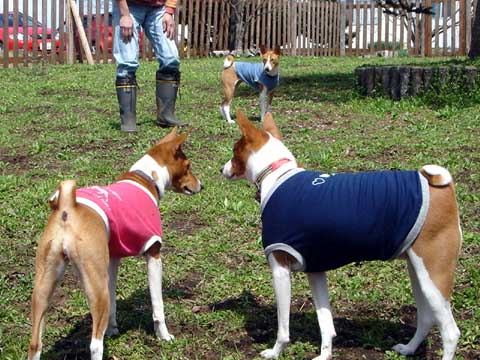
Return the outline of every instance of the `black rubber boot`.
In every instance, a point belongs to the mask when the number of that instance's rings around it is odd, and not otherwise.
[[[136,108],[137,84],[136,80],[135,75],[128,75],[127,77],[121,78],[117,77],[116,82],[116,89],[120,112],[121,130],[127,132],[136,132]]]
[[[184,126],[187,125],[176,118],[175,113],[175,104],[180,81],[180,71],[170,72],[163,72],[157,71],[156,76],[156,93],[157,115],[157,124],[162,127]]]

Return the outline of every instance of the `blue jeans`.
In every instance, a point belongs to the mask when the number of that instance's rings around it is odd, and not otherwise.
[[[165,6],[156,7],[141,5],[130,3],[128,5],[134,26],[133,37],[127,44],[121,37],[120,26],[120,13],[118,7],[117,2],[113,0],[113,14],[114,38],[113,55],[117,64],[117,77],[125,77],[129,74],[134,74],[139,66],[139,35],[140,27],[144,28],[144,33],[150,41],[152,45],[156,59],[159,63],[159,70],[163,72],[175,72],[179,70],[180,63],[177,46],[174,40],[169,40],[163,30],[163,17],[165,13]]]

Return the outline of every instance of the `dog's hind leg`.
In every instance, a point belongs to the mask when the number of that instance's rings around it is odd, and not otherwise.
[[[116,289],[118,269],[120,262],[120,258],[109,258],[109,266],[108,270],[109,278],[109,284],[110,306],[109,323],[105,335],[108,336],[114,336],[119,334],[118,327],[116,319]]]
[[[109,320],[109,312],[110,304],[108,282],[108,270],[106,266],[106,262],[96,261],[92,261],[87,263],[83,262],[79,267],[89,306],[92,318],[92,333],[90,346],[91,360],[101,360],[103,357],[103,340]]]
[[[223,119],[230,123],[235,123],[231,118],[230,112],[230,108],[236,89],[238,85],[238,82],[234,80],[231,76],[229,76],[223,73],[221,79],[223,86],[223,90],[224,96],[223,101],[220,107],[220,111]]]
[[[330,360],[332,357],[332,340],[336,335],[334,327],[328,293],[328,289],[326,273],[322,272],[323,273],[308,273],[308,278],[313,297],[321,333],[322,342],[321,347],[321,354],[313,360]]]
[[[426,298],[423,293],[418,280],[416,273],[409,259],[407,262],[409,275],[411,282],[412,289],[415,300],[417,311],[417,327],[413,338],[410,340],[408,344],[398,344],[393,347],[393,350],[403,355],[413,355],[418,347],[423,341],[434,324],[435,323],[434,316]]]
[[[29,347],[28,356],[28,360],[36,360],[40,359],[42,345],[41,340],[44,317],[48,308],[52,295],[56,286],[63,275],[66,264],[61,252],[61,248],[55,248],[55,241],[50,239],[51,234],[45,233],[39,246],[37,253],[36,265],[35,284],[32,296],[31,310],[32,314],[32,335]]]
[[[272,271],[274,292],[276,300],[278,328],[277,333],[277,338],[274,347],[261,352],[261,357],[269,359],[275,359],[279,357],[290,341],[289,336],[289,323],[291,296],[291,272],[289,255],[281,251],[275,251],[268,256],[268,260]]]
[[[411,355],[425,337],[433,324],[437,324],[439,326],[443,344],[443,353],[442,360],[453,360],[460,332],[454,320],[450,304],[433,281],[428,271],[422,258],[416,254],[411,247],[407,252],[408,255],[409,267],[414,274],[414,280],[412,281],[415,297],[418,302],[418,327],[416,333],[410,342],[406,345],[399,344],[393,348],[404,355]]]

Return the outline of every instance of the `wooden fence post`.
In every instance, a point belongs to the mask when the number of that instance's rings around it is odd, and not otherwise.
[[[339,41],[340,51],[340,56],[345,56],[345,38],[346,18],[346,2],[342,0],[340,7],[340,22],[339,20],[340,26],[340,37]]]
[[[432,16],[429,14],[424,13],[426,14],[421,14],[424,19],[424,56],[429,57],[433,56],[432,55]],[[425,7],[427,8],[432,6],[432,0],[425,0]]]
[[[90,48],[88,42],[80,15],[76,6],[75,0],[69,0],[70,9],[76,24],[77,30],[79,34],[81,44],[86,56],[89,65],[94,65],[94,63]],[[100,48],[97,46],[97,51]],[[99,17],[97,17],[98,22]],[[107,14],[108,17],[108,11]]]
[[[73,21],[72,17],[71,6],[70,1],[67,1],[66,23],[67,31],[66,30],[67,36],[66,42],[67,56],[67,64],[71,65],[72,64],[74,63],[74,50],[75,52],[74,46],[73,25]]]

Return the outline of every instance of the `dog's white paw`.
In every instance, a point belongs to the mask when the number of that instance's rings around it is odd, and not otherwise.
[[[117,327],[115,326],[110,326],[106,329],[105,334],[107,337],[111,337],[119,335],[119,331]]]
[[[262,351],[260,355],[264,358],[267,359],[275,359],[277,358],[279,354],[273,349],[267,349],[263,351]]]
[[[165,324],[165,323],[154,322],[154,327],[155,333],[157,337],[158,338],[165,341],[172,341],[174,338],[175,337],[171,334],[169,332]]]
[[[413,349],[407,345],[403,344],[398,344],[392,347],[392,349],[398,353],[405,356],[409,355],[413,355],[415,351],[415,349]]]
[[[228,120],[226,121],[230,124],[235,124],[235,121],[233,120]]]
[[[169,333],[167,333],[162,335],[159,338],[163,340],[168,342],[174,340],[175,336]]]

